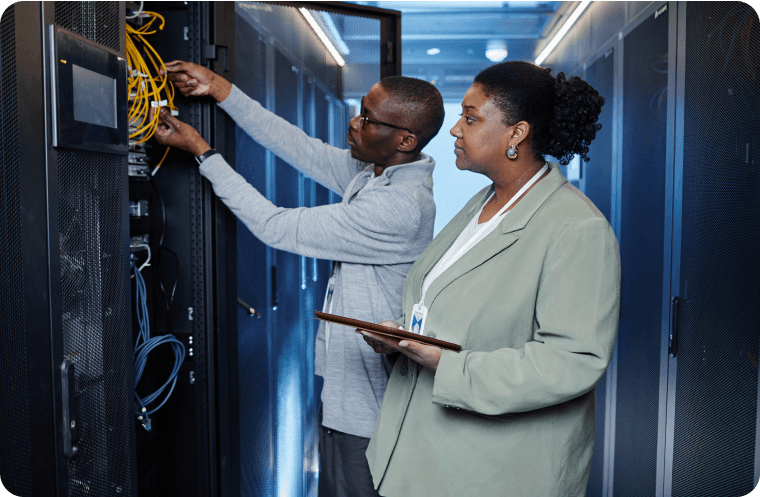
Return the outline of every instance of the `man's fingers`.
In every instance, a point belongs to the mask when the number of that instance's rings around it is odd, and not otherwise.
[[[196,87],[197,85],[197,80],[193,79],[186,78],[183,80],[172,80],[176,88],[192,87]]]
[[[178,72],[186,70],[188,63],[179,60],[175,60],[164,64],[165,65],[167,72]]]
[[[161,108],[159,116],[160,120],[168,125],[171,129],[175,130],[179,128],[182,123],[172,115],[170,111],[165,108]]]

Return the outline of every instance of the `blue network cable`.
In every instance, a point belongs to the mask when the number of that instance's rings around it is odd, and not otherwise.
[[[147,305],[147,294],[144,280],[134,258],[131,263],[134,274],[136,285],[136,311],[138,323],[140,330],[136,340],[133,354],[134,368],[135,412],[145,429],[151,431],[151,423],[150,416],[162,407],[173,393],[181,365],[185,358],[185,346],[171,334],[154,337],[150,338],[150,329]],[[137,387],[143,374],[149,353],[159,346],[165,344],[171,345],[175,355],[175,364],[167,381],[153,393],[141,399],[137,392]],[[169,390],[160,404],[154,408],[149,409],[148,406],[158,400],[168,386]]]

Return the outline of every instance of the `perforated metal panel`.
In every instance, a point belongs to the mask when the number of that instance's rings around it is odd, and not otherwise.
[[[613,139],[612,130],[614,81],[613,76],[615,54],[611,50],[606,54],[589,66],[586,73],[586,81],[594,87],[606,101],[597,122],[602,124],[602,128],[597,132],[595,140],[590,144],[588,156],[591,160],[584,165],[583,173],[585,177],[585,194],[596,206],[608,220],[610,220],[612,179],[612,147]]]
[[[656,17],[652,16],[632,31],[624,40],[623,151],[621,201],[620,249],[622,270],[621,289],[621,307],[618,337],[617,393],[614,474],[614,496],[649,497],[656,495],[662,295],[663,289],[663,259],[666,242],[669,250],[670,240],[664,240],[665,198],[665,171],[670,163],[666,158],[668,13]]]
[[[24,280],[20,209],[18,107],[16,88],[15,6],[11,5],[4,12],[0,21],[0,78],[2,85],[0,96],[0,220],[0,238],[3,244],[3,267],[0,271],[0,329],[2,333],[0,344],[0,403],[4,411],[3,420],[0,424],[0,473],[4,486],[16,495],[30,496],[32,482],[29,425],[26,348],[23,290]]]
[[[115,1],[88,1],[76,2],[60,1],[55,3],[55,23],[77,34],[117,51],[120,51],[119,11],[120,3]]]
[[[75,364],[76,412],[80,437],[78,453],[68,463],[69,496],[89,495],[108,496],[129,495],[131,491],[131,471],[129,425],[132,421],[131,411],[132,385],[129,363],[132,354],[124,337],[131,331],[126,328],[126,289],[122,221],[122,190],[125,186],[123,176],[122,157],[97,153],[60,150],[58,156],[60,259],[64,354]]]
[[[746,495],[753,487],[757,411],[758,353],[760,349],[760,301],[756,298],[760,271],[760,193],[760,125],[760,96],[757,89],[760,76],[760,26],[756,12],[748,4],[736,2],[688,2],[686,8],[683,181],[680,290],[681,306],[678,345],[673,449],[672,492],[673,497],[728,496]]]
[[[596,89],[605,100],[604,106],[597,122],[603,126],[590,146],[589,152],[590,162],[581,163],[582,173],[581,184],[584,188],[584,193],[602,213],[609,222],[610,218],[612,165],[612,119],[613,97],[613,55],[611,51],[587,67],[585,78],[588,83]],[[587,489],[587,497],[601,497],[604,492],[604,462],[606,397],[607,379],[605,374],[595,388],[595,435],[591,467]]]
[[[594,87],[605,100],[598,122],[602,125],[590,147],[589,153],[590,161],[582,165],[584,178],[584,192],[608,220],[610,220],[612,164],[612,126],[614,54],[611,52],[599,59],[587,68],[586,81]],[[587,493],[589,497],[603,496],[604,467],[605,413],[607,377],[605,375],[595,387],[595,437]]]

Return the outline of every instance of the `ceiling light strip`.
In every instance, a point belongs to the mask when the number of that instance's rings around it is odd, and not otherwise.
[[[583,0],[578,6],[563,26],[535,60],[535,65],[541,65],[543,62],[550,54],[569,30],[583,12],[591,2],[591,0]]]
[[[315,32],[335,60],[342,68],[346,63],[338,51],[321,28],[311,14],[306,8],[301,7],[299,10],[303,16]]]

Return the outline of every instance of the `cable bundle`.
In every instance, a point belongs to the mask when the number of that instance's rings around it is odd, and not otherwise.
[[[165,66],[161,58],[153,47],[145,40],[144,36],[155,33],[156,29],[150,30],[156,19],[161,19],[157,30],[162,30],[165,23],[164,19],[159,13],[144,11],[133,16],[150,17],[149,21],[137,29],[127,24],[127,37],[128,91],[130,106],[128,114],[129,126],[135,130],[129,134],[130,139],[136,139],[138,144],[146,141],[152,137],[158,124],[160,107],[166,106],[175,114],[177,109],[173,102],[174,96],[174,87],[168,79]],[[152,173],[153,175],[158,170],[168,154],[168,146],[161,160]],[[151,107],[156,109],[151,120],[148,112]],[[142,48],[145,58],[138,47]]]
[[[144,280],[139,269],[133,259],[132,266],[136,284],[136,313],[140,330],[136,340],[133,354],[134,368],[135,412],[145,429],[149,431],[151,427],[150,415],[154,413],[164,405],[173,392],[181,365],[185,358],[185,346],[172,335],[164,335],[151,338],[148,314],[146,289]],[[143,398],[138,395],[137,388],[146,365],[149,353],[159,346],[165,344],[171,345],[175,356],[174,366],[168,379],[158,390]],[[149,405],[158,400],[158,399],[168,386],[169,390],[162,401],[156,408],[148,409]]]

